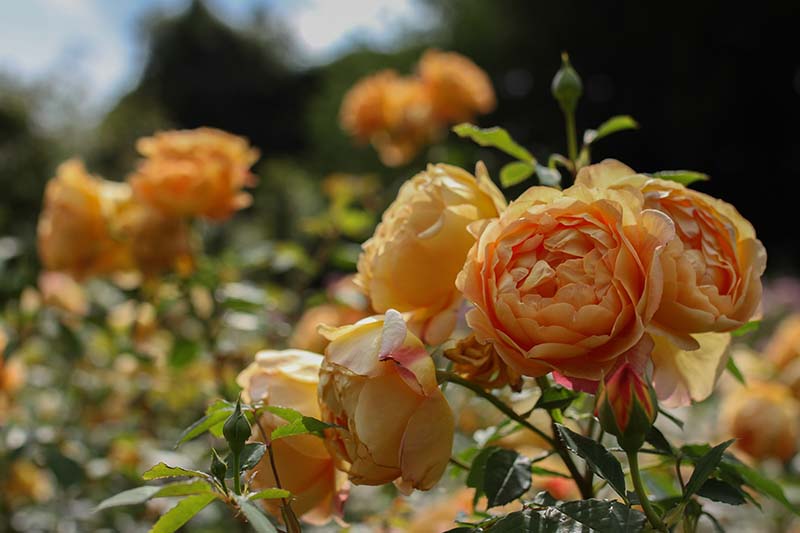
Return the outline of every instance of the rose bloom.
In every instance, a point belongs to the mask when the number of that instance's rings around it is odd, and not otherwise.
[[[352,324],[366,317],[368,313],[344,305],[329,303],[312,307],[306,310],[300,318],[288,342],[289,346],[293,348],[315,352],[323,352],[327,346],[329,342],[318,330],[321,325],[335,327]]]
[[[283,488],[292,492],[292,508],[308,522],[317,524],[326,523],[332,516],[341,517],[343,503],[346,496],[346,481],[343,474],[335,470],[333,460],[321,439],[312,435],[296,435],[273,441],[272,446],[276,464]],[[300,350],[286,350],[280,351],[266,350],[258,353],[253,363],[240,373],[236,381],[243,389],[243,398],[246,403],[264,402],[265,404],[292,408],[307,416],[320,418],[320,410],[317,400],[317,389],[319,370],[323,359],[320,355]],[[267,456],[256,469],[254,484],[257,488],[271,488],[277,485]],[[286,422],[269,413],[262,415],[261,423],[267,434]],[[266,499],[266,505],[278,515],[278,501]],[[254,426],[254,438],[261,439],[260,431]]]
[[[141,200],[166,214],[179,217],[200,216],[213,220],[226,220],[237,210],[247,207],[251,202],[250,195],[242,191],[243,187],[255,185],[255,178],[249,169],[259,157],[258,151],[250,146],[246,139],[213,128],[161,132],[152,137],[141,138],[137,143],[137,149],[144,158],[129,179],[136,195]]]
[[[433,487],[441,477],[449,461],[453,441],[454,419],[450,408],[437,383],[434,364],[420,340],[409,331],[400,313],[390,309],[385,315],[365,319],[354,325],[324,330],[330,341],[320,373],[318,393],[323,420],[342,427],[330,431],[324,443],[339,462],[339,468],[347,472],[351,481],[357,484],[378,485],[394,481],[401,490],[408,493],[412,489],[427,490]]]
[[[776,367],[780,381],[786,384],[792,389],[795,396],[800,400],[800,314],[795,313],[784,319],[780,324],[767,345],[764,349],[764,354]]]
[[[676,230],[675,237],[660,257],[663,280],[663,293],[660,305],[649,328],[656,342],[653,358],[655,365],[654,379],[659,398],[674,406],[688,403],[690,399],[701,400],[708,396],[724,366],[729,335],[713,333],[729,332],[743,325],[754,315],[762,294],[761,276],[766,266],[766,253],[750,224],[729,204],[676,183],[638,174],[619,161],[608,160],[582,169],[575,183],[602,189],[637,191],[644,196],[644,209],[653,209],[668,215],[674,223]]]
[[[62,272],[54,272],[42,272],[38,278],[38,286],[43,300],[45,304],[65,311],[72,314],[80,316],[84,316],[88,314],[90,305],[83,286],[77,282],[70,276]]]
[[[44,206],[38,222],[38,248],[40,258],[45,269],[64,271],[79,279],[93,275],[106,274],[130,268],[130,257],[127,249],[111,231],[109,225],[109,216],[120,202],[126,201],[130,194],[129,185],[107,181],[88,174],[82,162],[74,159],[61,164],[58,168],[56,177],[50,180],[45,189]]]
[[[800,434],[800,402],[794,398],[790,389],[783,384],[772,382],[748,382],[747,386],[727,396],[723,404],[721,417],[724,431],[737,439],[735,446],[756,459],[776,458],[786,463],[795,455]]]
[[[397,197],[385,212],[372,238],[363,244],[363,251],[358,261],[358,274],[356,281],[368,295],[375,312],[384,312],[391,308],[406,313],[411,329],[428,344],[439,344],[451,334],[456,324],[456,312],[463,298],[453,283],[475,239],[466,227],[477,220],[495,217],[506,207],[503,195],[491,181],[483,164],[478,165],[475,177],[459,167],[440,164],[429,166],[427,170],[418,174],[401,187]]]
[[[439,128],[439,124],[434,121],[431,114],[432,105],[429,94],[425,87],[418,79],[401,77],[391,70],[385,70],[364,78],[351,88],[343,99],[340,111],[340,122],[343,129],[362,143],[369,142],[375,147],[382,162],[388,166],[398,166],[411,160],[422,146],[430,142]]]
[[[521,376],[512,369],[507,366],[491,343],[479,343],[473,334],[458,341],[454,347],[444,350],[445,357],[453,362],[453,372],[478,385],[487,389],[495,389],[510,385],[512,389],[519,391],[522,385]]]
[[[651,210],[642,210],[641,195],[624,191],[603,191],[576,185],[564,191],[546,187],[531,187],[485,228],[471,250],[457,281],[458,286],[475,307],[467,313],[467,321],[480,341],[492,343],[507,364],[522,375],[539,376],[555,371],[568,378],[597,381],[614,366],[620,356],[632,353],[645,338],[645,328],[658,307],[662,287],[659,256],[674,234],[673,224],[664,214]]]
[[[176,271],[185,275],[193,270],[194,260],[188,223],[183,219],[166,214],[135,199],[134,199],[118,210],[115,225],[119,233],[128,245],[137,270],[147,277],[152,277],[167,271]]]
[[[419,61],[418,72],[420,77],[431,95],[434,116],[441,121],[451,123],[467,121],[479,114],[491,113],[496,104],[495,94],[490,80],[486,73],[468,58],[458,53],[427,50]]]

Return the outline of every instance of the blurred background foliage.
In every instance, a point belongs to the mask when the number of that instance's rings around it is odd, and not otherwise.
[[[204,447],[188,445],[180,458],[168,449],[182,427],[197,418],[212,397],[234,395],[233,379],[259,348],[285,346],[302,309],[325,301],[357,308],[351,287],[335,281],[354,269],[359,249],[402,182],[431,162],[449,162],[469,168],[482,158],[495,178],[506,156],[449,135],[400,168],[386,168],[370,146],[358,146],[339,128],[338,113],[343,94],[361,77],[387,67],[406,75],[428,46],[464,53],[489,73],[497,93],[498,107],[480,120],[482,126],[501,125],[537,156],[565,150],[562,118],[548,88],[565,49],[585,83],[585,96],[578,109],[578,130],[595,127],[613,114],[631,114],[642,128],[601,141],[594,150],[594,160],[616,156],[641,172],[690,168],[712,176],[698,188],[733,203],[756,228],[769,253],[768,276],[797,272],[800,260],[791,222],[798,198],[790,192],[800,177],[800,61],[794,40],[800,16],[795,3],[773,1],[754,7],[720,2],[642,3],[629,0],[614,3],[453,0],[422,0],[438,22],[421,30],[409,27],[391,50],[357,46],[328,63],[309,67],[299,58],[292,36],[268,8],[259,8],[243,26],[231,26],[200,0],[193,0],[176,16],[155,12],[141,21],[139,36],[143,62],[139,79],[99,120],[83,116],[81,87],[56,78],[30,83],[0,75],[0,320],[12,334],[6,352],[25,361],[27,382],[14,402],[26,410],[32,425],[3,433],[8,454],[0,463],[0,530],[50,531],[57,516],[59,531],[107,530],[138,531],[161,511],[154,506],[135,516],[125,510],[98,517],[90,512],[98,500],[138,483],[140,471],[159,460],[205,465]],[[94,280],[85,287],[84,303],[47,301],[47,295],[33,291],[39,273],[34,234],[44,188],[60,161],[77,154],[91,172],[120,181],[135,167],[135,140],[158,130],[210,126],[247,137],[261,152],[253,205],[225,224],[200,226],[206,254],[190,278],[166,277],[150,287]],[[772,292],[785,309],[800,303],[800,289],[792,283]],[[230,531],[222,510],[198,522],[195,531]],[[349,519],[369,514],[355,499]],[[27,495],[23,506],[4,496],[13,492]]]

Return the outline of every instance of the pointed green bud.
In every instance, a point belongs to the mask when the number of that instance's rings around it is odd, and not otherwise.
[[[251,428],[246,416],[241,412],[241,401],[237,399],[237,403],[233,412],[223,425],[223,434],[231,451],[235,454],[239,454],[243,449],[246,442],[251,437]]]
[[[554,97],[558,102],[562,110],[566,113],[573,113],[582,94],[583,88],[581,78],[571,65],[567,52],[562,52],[562,66],[554,77],[551,86],[551,91]]]
[[[225,485],[225,479],[227,472],[227,466],[223,459],[221,459],[216,450],[212,447],[212,460],[210,469],[213,476],[221,482],[224,487]]]
[[[634,452],[639,450],[656,418],[658,411],[657,401],[654,389],[646,379],[636,371],[631,364],[626,362],[616,370],[605,382],[601,382],[596,399],[595,415],[599,418],[601,426],[605,431],[616,436],[619,444],[626,451]]]

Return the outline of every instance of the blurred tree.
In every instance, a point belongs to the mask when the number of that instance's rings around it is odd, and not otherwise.
[[[143,27],[148,50],[140,81],[110,112],[101,125],[93,161],[100,170],[120,176],[129,171],[135,161],[134,140],[158,129],[211,126],[245,136],[265,154],[296,154],[304,145],[304,104],[314,85],[314,75],[295,70],[289,64],[289,38],[264,9],[255,13],[249,28],[233,29],[212,14],[200,0],[194,0],[186,11],[176,17],[155,16]]]

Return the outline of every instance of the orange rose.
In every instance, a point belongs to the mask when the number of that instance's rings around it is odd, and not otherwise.
[[[599,164],[586,167],[579,172],[576,183],[602,190],[643,194],[643,209],[660,211],[669,216],[676,228],[675,237],[660,256],[663,280],[663,296],[649,328],[655,339],[654,362],[654,382],[659,398],[671,406],[684,405],[691,400],[700,401],[709,395],[726,362],[729,332],[741,326],[751,318],[760,301],[762,289],[760,278],[766,266],[766,254],[752,227],[731,205],[676,183],[637,174],[619,161],[607,160]]]
[[[622,189],[626,187],[637,188],[644,196],[644,208],[657,210],[669,216],[675,224],[676,237],[661,258],[664,280],[664,291],[661,304],[654,317],[654,327],[670,337],[678,344],[690,349],[698,344],[687,334],[707,332],[728,332],[738,328],[751,318],[760,302],[762,291],[761,277],[766,266],[766,251],[755,235],[754,227],[729,204],[674,182],[652,178],[639,174],[623,164],[612,160],[583,169],[576,181],[588,186]]]
[[[472,249],[456,284],[476,307],[467,313],[467,321],[480,341],[491,342],[508,365],[523,375],[538,376],[554,371],[570,378],[598,380],[611,369],[619,357],[633,349],[642,341],[646,327],[659,305],[662,285],[659,256],[674,234],[673,223],[662,213],[642,209],[641,196],[625,191],[602,191],[577,185],[564,191],[543,187],[532,187],[511,204],[499,218],[488,223]]]
[[[334,327],[352,324],[367,316],[367,313],[344,305],[334,304],[323,304],[307,309],[302,315],[296,325],[293,333],[288,342],[289,346],[293,348],[315,352],[323,352],[329,342],[318,330],[319,326],[324,325]]]
[[[84,316],[88,314],[89,310],[89,302],[83,287],[70,276],[62,272],[42,272],[38,278],[38,286],[45,304],[79,316]]]
[[[722,421],[726,432],[738,439],[734,445],[756,459],[776,458],[785,462],[795,455],[800,435],[800,403],[793,397],[790,389],[784,385],[772,382],[749,382],[747,386],[729,395],[722,406]]]
[[[431,489],[437,482],[448,464],[453,441],[454,425],[453,414],[437,383],[434,364],[420,340],[407,330],[404,320],[397,311],[389,310],[384,317],[371,317],[351,326],[325,330],[330,341],[320,373],[318,392],[323,421],[343,427],[330,431],[324,443],[340,463],[339,467],[347,472],[351,481],[357,484],[378,485],[394,481],[403,491]]]
[[[412,159],[423,145],[430,141],[439,125],[432,121],[430,96],[421,82],[415,79],[399,77],[393,70],[384,70],[363,79],[351,88],[345,96],[341,105],[340,118],[342,128],[361,142],[370,142],[377,150],[382,162],[388,166],[397,166],[405,163]]]
[[[283,488],[290,491],[293,497],[292,508],[308,522],[318,524],[324,523],[334,516],[341,516],[343,501],[346,491],[344,476],[335,470],[333,461],[322,440],[312,435],[296,435],[274,441],[272,445],[276,464]],[[317,387],[322,356],[300,350],[290,350],[278,351],[267,350],[257,353],[255,361],[238,376],[237,382],[243,389],[243,397],[246,402],[251,403],[262,401],[266,404],[292,408],[308,416],[320,417],[320,410],[317,400]],[[258,467],[254,483],[259,488],[275,488],[276,482],[269,462],[266,457]],[[268,413],[261,418],[261,423],[268,435],[273,429],[286,422]],[[254,427],[254,437],[260,439],[260,432]],[[266,505],[273,505],[272,511],[277,511],[277,505],[274,501]]]
[[[233,212],[248,206],[251,202],[250,195],[242,191],[242,187],[254,185],[255,180],[249,169],[259,157],[258,151],[250,146],[246,139],[213,128],[161,132],[152,137],[141,138],[137,143],[137,149],[144,157],[129,180],[137,197],[166,214],[179,217],[192,216],[202,216],[214,220],[223,220],[229,218]]]
[[[127,249],[112,233],[109,227],[109,216],[121,202],[128,201],[130,190],[127,184],[111,182],[88,174],[82,162],[74,159],[61,164],[58,168],[56,177],[48,182],[45,192],[44,205],[38,224],[38,247],[41,260],[46,269],[64,271],[79,279],[90,275],[105,274],[130,268],[130,257]]]
[[[463,339],[460,339],[454,347],[444,350],[445,357],[454,362],[453,371],[462,377],[486,389],[495,389],[510,385],[512,389],[519,391],[522,385],[521,376],[506,365],[500,357],[491,343],[479,343],[473,334]]]
[[[485,114],[491,112],[496,104],[495,94],[490,80],[486,73],[468,58],[458,53],[427,50],[420,60],[418,68],[419,75],[431,95],[433,103],[433,113],[438,120],[451,123],[468,121],[478,114]]]
[[[441,164],[428,166],[427,171],[418,174],[402,186],[395,201],[386,210],[372,238],[365,242],[358,263],[358,276],[356,281],[370,297],[373,309],[380,313],[392,308],[408,314],[409,326],[428,344],[438,344],[445,340],[455,327],[457,309],[463,299],[453,283],[475,238],[466,230],[469,224],[478,220],[495,217],[506,205],[502,194],[491,181],[483,164],[478,165],[475,177],[459,167]]]

